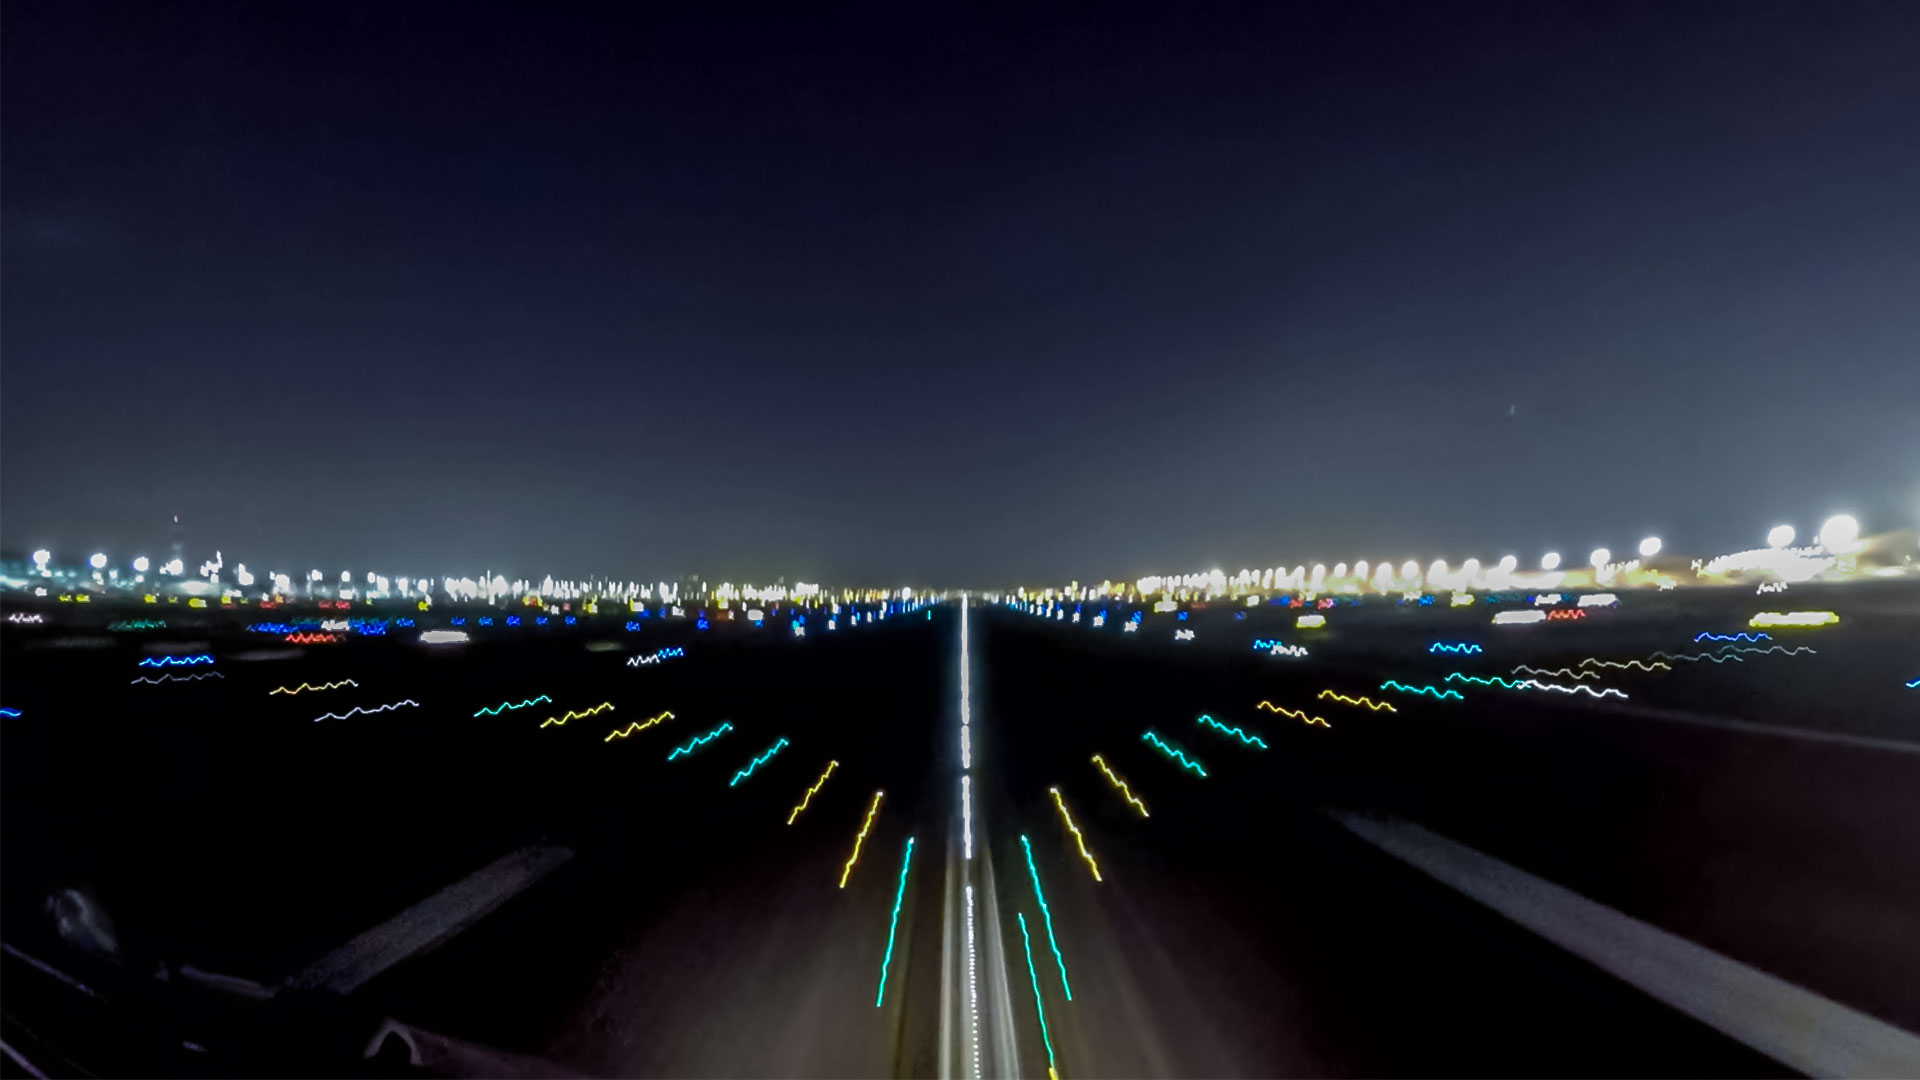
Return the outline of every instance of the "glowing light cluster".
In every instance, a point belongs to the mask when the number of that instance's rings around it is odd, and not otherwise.
[[[214,658],[208,654],[194,654],[143,658],[136,665],[140,667],[158,668],[178,666],[186,666],[209,665],[214,663]]]
[[[1325,719],[1317,716],[1312,716],[1302,710],[1296,710],[1275,705],[1270,702],[1263,700],[1257,704],[1256,709],[1262,709],[1292,718],[1299,719],[1310,726],[1317,725],[1324,728],[1332,727]]]
[[[44,617],[38,613],[13,612],[8,614],[7,621],[17,624],[40,624],[44,622]]]
[[[681,756],[689,755],[698,748],[728,732],[732,731],[733,727],[730,722],[723,722],[713,730],[703,735],[695,737],[683,746],[674,748],[666,760],[670,762]]]
[[[910,836],[906,843],[899,883],[891,916],[887,946],[885,952],[875,1007],[880,1008],[883,1002],[888,972],[896,934],[898,917],[903,901],[914,845],[914,838]]]
[[[1132,793],[1126,781],[1111,769],[1099,754],[1093,754],[1091,760],[1105,776],[1111,785],[1121,793],[1126,802],[1135,807],[1143,818],[1149,817],[1148,809],[1144,803]]]
[[[1103,880],[1096,861],[1086,846],[1083,835],[1072,818],[1064,803],[1062,795],[1057,787],[1050,787],[1049,792],[1052,796],[1057,809],[1075,840],[1082,858],[1088,865],[1094,879],[1097,883]]]
[[[357,687],[357,683],[349,678],[327,683],[318,686],[314,686],[303,682],[298,687],[292,688],[279,687],[270,691],[270,696],[281,694],[296,695],[303,692],[316,692],[334,689],[344,686]]]
[[[1492,618],[1492,623],[1496,625],[1520,625],[1540,623],[1546,621],[1548,616],[1547,612],[1535,609],[1497,612]]]
[[[354,707],[344,714],[327,713],[315,718],[315,723],[330,719],[343,720],[359,714],[370,715],[389,711],[403,707],[419,707],[418,703],[409,699],[393,703],[380,705],[372,708]]]
[[[456,644],[468,642],[470,638],[466,631],[450,630],[428,630],[421,633],[419,640],[422,645]]]
[[[1196,723],[1209,727],[1239,739],[1243,745],[1253,746],[1263,750],[1268,748],[1267,744],[1256,735],[1251,735],[1239,728],[1221,723],[1209,715],[1203,714],[1196,718]]]
[[[1465,696],[1454,690],[1442,690],[1430,685],[1416,687],[1402,684],[1395,680],[1388,679],[1382,683],[1378,689],[1384,690],[1391,689],[1409,694],[1430,696],[1438,700],[1450,700],[1463,701]]]
[[[1179,629],[1175,631],[1174,638],[1175,641],[1192,641],[1195,637],[1195,632],[1190,629]]]
[[[1707,632],[1701,632],[1692,639],[1695,644],[1702,641],[1727,642],[1757,642],[1765,640],[1771,640],[1770,635],[1764,632],[1756,633],[1741,632],[1733,634],[1722,634]]]
[[[1430,645],[1428,651],[1431,654],[1447,653],[1454,654],[1478,654],[1483,651],[1480,645],[1473,643],[1455,643],[1437,642]]]
[[[1373,712],[1385,711],[1391,713],[1398,711],[1391,703],[1376,702],[1364,697],[1349,697],[1329,689],[1324,689],[1316,697],[1320,700],[1332,700],[1347,705],[1366,708]]]
[[[876,789],[862,826],[856,837],[856,842],[849,860],[843,865],[843,872],[838,887],[844,889],[853,868],[856,863],[884,795],[884,791]]]
[[[788,739],[781,737],[778,741],[762,754],[752,759],[747,766],[737,772],[730,781],[728,786],[733,787],[743,780],[748,778],[761,766],[790,744]]]
[[[497,706],[478,710],[473,716],[477,718],[483,716],[496,716],[503,711],[520,709],[543,703],[550,703],[552,699],[543,694],[536,697],[517,702],[504,702]]]
[[[1761,628],[1816,628],[1838,624],[1839,618],[1837,614],[1831,611],[1797,611],[1795,612],[1762,612],[1755,615],[1749,620],[1750,627]]]
[[[1325,616],[1315,613],[1310,614],[1302,614],[1296,618],[1296,627],[1300,629],[1315,629],[1324,628],[1326,624]]]
[[[1615,593],[1610,593],[1587,594],[1580,596],[1576,605],[1579,608],[1604,607],[1617,607],[1620,601]]]
[[[223,675],[217,672],[208,671],[199,673],[179,675],[170,673],[155,677],[136,677],[130,684],[143,684],[156,685],[167,682],[180,682],[197,681],[208,677],[224,679]]]
[[[1204,779],[1208,775],[1202,765],[1196,760],[1189,759],[1180,749],[1167,743],[1151,729],[1143,733],[1142,740],[1154,746],[1170,759],[1177,760],[1181,767],[1191,770]]]

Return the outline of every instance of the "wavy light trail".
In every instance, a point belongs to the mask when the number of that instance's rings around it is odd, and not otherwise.
[[[204,664],[209,665],[214,663],[214,658],[209,654],[197,654],[185,656],[175,656],[153,657],[141,659],[136,666],[143,667],[158,668],[176,666],[195,666]]]
[[[692,751],[733,729],[730,722],[724,722],[705,735],[697,736],[684,746],[675,748],[669,755],[667,760],[671,762],[680,756],[691,754]]]
[[[568,720],[590,717],[615,708],[610,702],[603,702],[597,705],[581,711],[569,711],[559,717],[550,717],[544,720],[538,727],[543,728],[552,725],[564,726]]]
[[[1044,897],[1031,851],[1031,845],[1027,836],[1022,833],[1021,838],[1037,900],[1041,909],[1050,944],[1059,969],[1064,993],[1067,1001],[1072,1002],[1072,996],[1063,959],[1054,934],[1049,907]]]
[[[270,696],[281,694],[296,695],[304,691],[320,692],[346,686],[357,687],[357,683],[349,678],[316,686],[304,682],[295,688],[276,688],[270,692]]]
[[[1478,654],[1483,651],[1480,645],[1472,643],[1452,643],[1438,642],[1430,645],[1428,650],[1430,654],[1446,653],[1459,654]]]
[[[177,682],[196,681],[209,677],[225,679],[221,673],[209,671],[185,675],[167,674],[156,677],[137,677],[129,684],[144,684],[156,685],[167,682]]]
[[[752,759],[747,767],[736,772],[729,784],[730,788],[736,786],[741,780],[749,778],[758,767],[773,757],[782,749],[790,745],[786,737],[780,737],[777,742],[761,755]]]
[[[1612,688],[1603,688],[1597,691],[1593,687],[1585,685],[1565,686],[1528,679],[1523,684],[1526,688],[1544,690],[1569,694],[1584,693],[1596,699],[1600,699],[1610,696],[1627,699],[1628,695],[1620,690]]]
[[[1196,722],[1204,726],[1209,726],[1223,733],[1235,736],[1240,739],[1243,745],[1255,746],[1260,749],[1264,750],[1268,748],[1267,744],[1256,735],[1249,735],[1240,728],[1223,724],[1205,713],[1196,718]]]
[[[837,767],[837,760],[830,760],[829,764],[818,779],[805,793],[802,802],[793,809],[787,821],[789,826],[796,820],[798,815],[807,808],[814,794],[821,788]]]
[[[331,719],[343,720],[358,714],[365,714],[369,715],[388,711],[402,707],[419,707],[418,703],[409,699],[394,703],[381,705],[370,709],[362,707],[354,707],[344,714],[327,713],[315,718],[315,722]]]
[[[910,836],[907,840],[899,883],[890,922],[889,935],[875,1005],[876,1009],[882,1006],[889,967],[894,944],[898,917],[902,904],[914,846],[914,838]]]
[[[1127,802],[1135,807],[1143,818],[1149,817],[1148,807],[1132,793],[1126,781],[1111,769],[1099,754],[1094,754],[1091,759]]]
[[[1523,689],[1526,680],[1511,681],[1499,676],[1475,676],[1457,672],[1453,672],[1444,677],[1443,682],[1450,682],[1459,681],[1482,686],[1498,686],[1505,689]]]
[[[1152,729],[1143,733],[1142,739],[1157,747],[1164,754],[1170,758],[1177,759],[1183,768],[1191,769],[1204,779],[1208,775],[1199,761],[1188,759],[1182,751],[1166,743]]]
[[[1037,979],[1037,973],[1031,953],[1031,941],[1023,913],[1017,911],[1016,916],[1021,929],[1026,960],[1030,975],[1030,980],[1036,999],[1036,1009],[1049,1062],[1048,1072],[1050,1080],[1058,1080],[1054,1054],[1044,1015],[1044,1008]]]
[[[1522,663],[1514,668],[1512,674],[1518,674],[1524,672],[1535,675],[1564,677],[1577,680],[1585,678],[1600,678],[1599,673],[1594,671],[1576,670],[1572,668],[1566,668],[1549,670],[1536,668]]]
[[[624,739],[675,717],[671,711],[664,711],[656,716],[631,723],[625,730],[617,729],[611,732],[603,739],[603,743],[612,741],[617,738]]]
[[[1410,694],[1431,696],[1437,700],[1449,700],[1464,701],[1464,695],[1454,690],[1440,690],[1430,685],[1418,687],[1409,686],[1390,679],[1382,683],[1379,689],[1383,690],[1392,689]]]
[[[296,633],[286,635],[284,640],[289,643],[302,644],[325,643],[336,643],[339,639],[334,633]]]
[[[883,790],[877,790],[874,795],[862,827],[856,837],[856,843],[851,856],[844,866],[842,875],[838,887],[844,889],[851,872],[858,859],[864,841],[867,836],[884,794]]]
[[[536,697],[522,701],[518,703],[504,702],[497,706],[489,708],[482,708],[473,715],[474,717],[489,716],[496,716],[506,710],[515,710],[541,703],[550,703],[552,699],[543,694]]]
[[[0,707],[0,717],[13,718],[18,718],[23,715],[20,710],[9,708]]]
[[[1719,642],[1758,642],[1764,640],[1771,640],[1770,635],[1764,632],[1755,633],[1741,632],[1733,634],[1720,634],[1708,632],[1703,632],[1696,635],[1693,639],[1694,644],[1704,640]]]
[[[1082,834],[1065,806],[1061,793],[1057,787],[1050,787],[1049,791],[1063,820],[1075,839],[1082,857],[1090,867],[1094,879],[1097,883],[1103,881],[1096,861],[1087,848]]]
[[[1311,716],[1303,711],[1277,706],[1264,700],[1257,704],[1256,708],[1263,708],[1274,713],[1301,720],[1309,725],[1316,725],[1326,728],[1331,728],[1330,724],[1321,717]]]
[[[1590,657],[1579,662],[1581,667],[1594,667],[1627,670],[1638,670],[1648,672],[1672,670],[1670,665],[1656,661],[1650,663],[1640,660],[1618,661],[1603,660]]]
[[[1317,699],[1324,700],[1332,700],[1348,705],[1364,707],[1374,712],[1383,711],[1392,713],[1398,711],[1393,705],[1383,702],[1376,703],[1365,697],[1348,697],[1326,688],[1317,695]]]

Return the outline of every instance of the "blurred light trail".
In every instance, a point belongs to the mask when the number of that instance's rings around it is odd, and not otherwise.
[[[39,624],[44,623],[44,616],[38,613],[30,613],[14,612],[8,614],[7,621],[17,624]]]
[[[636,667],[660,663],[665,659],[675,658],[684,656],[684,648],[676,647],[659,650],[646,656],[635,656],[628,659],[625,666]]]
[[[207,654],[196,654],[188,656],[170,656],[145,658],[140,660],[136,666],[156,668],[175,666],[193,666],[214,663],[214,658]]]
[[[971,813],[970,780],[970,775],[963,775],[961,779],[962,804],[963,812],[963,827],[964,857],[971,861],[973,853]]]
[[[1481,646],[1473,643],[1453,643],[1437,642],[1430,645],[1428,650],[1430,654],[1444,653],[1463,654],[1478,654],[1482,652]]]
[[[694,750],[733,729],[730,722],[725,722],[704,735],[697,736],[684,746],[675,748],[669,755],[667,760],[671,762],[680,756],[691,754]]]
[[[349,678],[324,684],[315,686],[303,682],[298,687],[289,689],[282,687],[270,691],[270,696],[281,694],[296,695],[304,691],[318,692],[346,686],[357,687],[357,683]]]
[[[1050,910],[1043,893],[1031,851],[1031,845],[1027,835],[1021,834],[1021,839],[1037,901],[1043,914],[1044,923],[1047,930],[1050,946],[1056,958],[1065,997],[1068,1002],[1073,1000],[1063,959],[1055,938]]]
[[[1589,670],[1576,670],[1571,668],[1551,669],[1553,670],[1535,668],[1529,665],[1522,664],[1513,669],[1512,674],[1518,674],[1524,672],[1534,675],[1570,678],[1576,680],[1587,678],[1592,678],[1596,679],[1600,677],[1598,672]],[[1469,677],[1462,677],[1467,681],[1474,681]]]
[[[1358,707],[1364,707],[1373,712],[1384,711],[1391,713],[1398,711],[1391,703],[1376,702],[1364,697],[1349,697],[1328,689],[1323,689],[1317,696],[1317,700],[1333,700],[1340,703]]]
[[[1617,607],[1619,602],[1617,594],[1610,593],[1588,594],[1579,597],[1576,606],[1580,608],[1599,607]]]
[[[1388,679],[1379,686],[1381,690],[1392,689],[1409,694],[1430,696],[1437,700],[1449,700],[1464,701],[1464,696],[1455,690],[1440,690],[1431,685],[1416,687],[1402,684],[1395,680]]]
[[[1837,624],[1840,620],[1837,614],[1831,611],[1797,611],[1795,612],[1762,612],[1753,616],[1749,621],[1750,627],[1787,628],[1815,628]]]
[[[288,635],[283,639],[287,642],[297,644],[333,643],[339,640],[333,633],[307,633],[303,632]]]
[[[1515,625],[1539,623],[1547,620],[1548,612],[1536,609],[1529,610],[1505,611],[1496,613],[1492,619],[1494,625]]]
[[[1234,736],[1240,740],[1243,745],[1251,745],[1263,750],[1268,748],[1267,744],[1256,735],[1250,735],[1238,727],[1226,725],[1216,720],[1206,713],[1196,717],[1196,723],[1213,728],[1226,734]]]
[[[1032,958],[1030,937],[1023,913],[1017,911],[1016,915],[1022,932],[1023,943],[1031,984],[1036,998],[1036,1009],[1049,1062],[1049,1080],[1058,1080],[1054,1054],[1044,1015],[1044,1005],[1041,997],[1037,979],[1037,972]]]
[[[1114,787],[1121,793],[1126,801],[1137,809],[1143,818],[1149,817],[1147,806],[1132,793],[1126,781],[1111,769],[1099,754],[1094,754],[1091,759]]]
[[[1442,682],[1450,682],[1459,681],[1482,686],[1498,686],[1505,689],[1523,689],[1525,680],[1511,681],[1498,676],[1479,676],[1469,675],[1459,672],[1453,672],[1445,676]],[[1525,664],[1520,668],[1526,668]]]
[[[184,675],[168,673],[155,677],[137,677],[129,684],[144,684],[156,685],[167,682],[178,682],[197,681],[209,677],[225,679],[221,673],[210,671]]]
[[[1741,632],[1733,634],[1720,634],[1708,632],[1701,632],[1693,638],[1694,643],[1698,643],[1704,640],[1719,642],[1734,642],[1739,641],[1758,642],[1764,640],[1771,640],[1769,635],[1765,632],[1753,633]]]
[[[879,1008],[883,1004],[885,988],[896,934],[898,917],[902,904],[914,846],[914,838],[909,836],[906,843],[901,873],[891,917],[888,941],[884,957],[878,989],[874,1007]]]
[[[603,702],[598,705],[579,711],[570,711],[559,717],[548,717],[538,727],[543,728],[552,725],[564,726],[568,720],[590,717],[615,708],[610,702]]]
[[[788,739],[781,737],[777,742],[761,755],[752,759],[746,767],[736,772],[729,784],[730,788],[736,786],[741,780],[749,778],[761,765],[772,758],[781,750],[790,745]]]
[[[428,645],[465,643],[471,639],[465,631],[451,630],[429,630],[422,633],[419,639],[420,643]]]
[[[18,718],[23,715],[20,710],[9,708],[0,707],[0,717],[13,718]]]
[[[417,702],[410,700],[403,700],[399,702],[377,706],[372,708],[354,707],[344,714],[327,713],[315,718],[315,722],[331,719],[343,720],[357,714],[365,714],[369,715],[388,711],[402,707],[419,707]]]
[[[804,794],[802,802],[794,807],[787,821],[789,827],[801,812],[810,804],[811,799],[832,774],[838,765],[837,760],[831,760],[819,778]]]
[[[1171,759],[1177,759],[1183,768],[1191,769],[1204,779],[1208,775],[1199,761],[1189,759],[1181,750],[1166,743],[1153,730],[1147,730],[1141,739],[1155,746]]]
[[[1905,688],[1910,690],[1920,688],[1920,678],[1905,682]]]
[[[167,623],[163,620],[140,619],[136,620],[121,620],[111,623],[106,627],[110,631],[123,632],[152,630],[166,628]]]
[[[1585,609],[1558,609],[1547,612],[1548,621],[1562,621],[1583,619],[1587,616]]]
[[[1326,624],[1325,616],[1318,614],[1304,614],[1296,617],[1296,629],[1315,629],[1324,628]]]
[[[1257,704],[1256,709],[1263,709],[1281,715],[1300,720],[1309,725],[1316,725],[1326,728],[1331,728],[1330,724],[1321,717],[1311,716],[1303,711],[1277,706],[1268,701],[1263,700]]]
[[[1088,864],[1097,883],[1103,880],[1096,862],[1084,843],[1084,837],[1065,806],[1061,793],[1057,787],[1050,787],[1049,791],[1062,818],[1075,839],[1082,857]]]
[[[843,872],[838,887],[844,889],[849,876],[859,856],[863,842],[867,836],[884,794],[883,790],[876,790],[861,829],[856,837],[856,842],[851,856],[843,868]]]
[[[534,698],[524,700],[518,703],[504,702],[498,706],[490,708],[483,708],[472,715],[476,718],[482,716],[495,716],[505,710],[515,710],[528,707],[540,703],[550,703],[551,699],[546,695],[542,694]]]
[[[1277,639],[1257,639],[1252,642],[1252,650],[1258,652],[1265,652],[1269,655],[1279,656],[1304,657],[1308,655],[1308,650],[1302,646],[1290,646]]]
[[[1659,670],[1671,670],[1670,665],[1656,661],[1649,663],[1641,660],[1615,661],[1589,657],[1580,660],[1580,666],[1645,671],[1650,673]]]
[[[1566,694],[1583,693],[1596,699],[1612,696],[1627,700],[1628,695],[1622,691],[1612,688],[1602,688],[1597,691],[1592,687],[1587,685],[1565,686],[1549,683],[1545,683],[1530,678],[1522,683],[1523,688],[1552,691]]]
[[[674,719],[674,714],[670,711],[664,711],[656,716],[633,722],[624,729],[616,729],[612,731],[603,739],[603,743],[610,742],[617,738],[623,739],[670,719]]]

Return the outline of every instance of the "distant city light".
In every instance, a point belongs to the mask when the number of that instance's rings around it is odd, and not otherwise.
[[[1557,552],[1549,552],[1542,556],[1540,563],[1541,569],[1545,571],[1552,571],[1559,568],[1561,561],[1561,555]]]
[[[89,558],[89,563],[95,570],[102,569],[106,566],[108,559],[104,553],[95,553]]]
[[[144,573],[148,571],[151,565],[149,557],[141,556],[135,559],[132,564],[132,568],[139,573]]]
[[[1783,524],[1773,527],[1767,534],[1767,542],[1770,547],[1777,548],[1783,548],[1791,544],[1796,536],[1796,531],[1792,525]]]
[[[37,567],[44,569],[50,560],[51,556],[50,550],[40,549],[34,552],[32,556],[33,561]]]
[[[1638,552],[1643,558],[1655,556],[1662,549],[1662,539],[1656,536],[1651,536],[1642,540],[1638,546]]]
[[[1590,556],[1590,565],[1596,569],[1603,568],[1611,562],[1611,552],[1606,548],[1595,548]]]

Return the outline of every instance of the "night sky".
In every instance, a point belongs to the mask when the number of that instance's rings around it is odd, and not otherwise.
[[[4,274],[0,535],[9,551],[161,553],[175,512],[196,558],[218,546],[257,569],[600,574],[977,585],[1294,562],[1584,553],[1658,532],[1682,552],[1758,545],[1768,526],[1855,511],[1869,531],[1912,526],[1920,499],[1920,9],[1910,4],[1284,5],[1069,19],[1032,8],[998,20],[910,3],[825,15],[664,8],[590,20],[426,4],[189,6],[12,0],[4,8]]]

